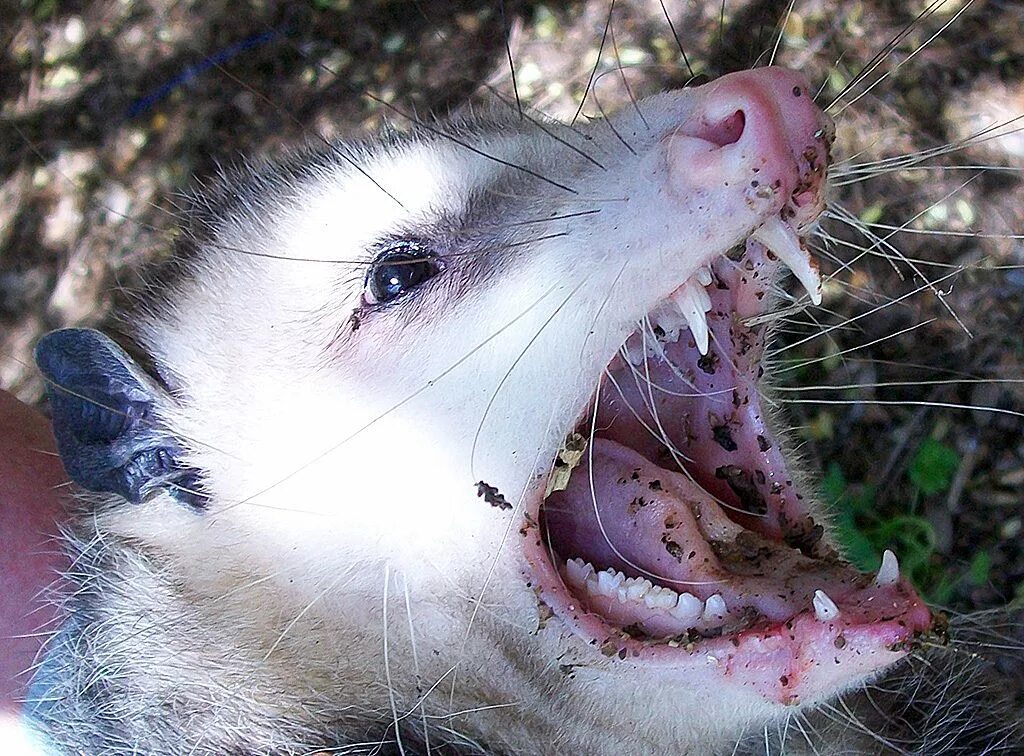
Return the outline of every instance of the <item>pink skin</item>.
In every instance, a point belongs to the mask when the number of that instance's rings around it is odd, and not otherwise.
[[[42,646],[46,632],[53,629],[57,619],[56,610],[39,595],[53,581],[59,570],[66,569],[67,563],[55,540],[59,523],[66,518],[61,485],[66,479],[47,421],[41,414],[0,390],[0,569],[0,714],[19,711],[31,676],[26,671],[32,667]]]
[[[933,624],[929,610],[906,580],[881,586],[841,562],[794,484],[779,443],[766,425],[759,381],[767,328],[744,322],[765,311],[779,270],[775,257],[750,240],[736,262],[711,249],[704,263],[712,265],[709,354],[701,357],[688,331],[662,349],[670,364],[657,355],[635,369],[619,355],[612,359],[599,391],[589,451],[566,490],[550,496],[541,517],[539,501],[530,510],[522,534],[531,583],[568,628],[609,658],[653,666],[690,682],[734,683],[781,705],[813,701],[893,663]],[[668,158],[686,185],[742,187],[751,209],[770,197],[780,218],[798,230],[814,221],[822,209],[831,125],[811,100],[801,77],[779,69],[758,69],[721,78],[706,87],[701,107],[665,141]],[[724,597],[730,612],[717,638],[716,623],[675,617],[666,611],[566,587],[563,559],[578,556],[600,569],[611,567],[704,599],[716,593]],[[816,590],[824,590],[840,611],[833,620],[817,620],[811,603]],[[628,342],[636,354],[643,351],[642,335],[634,334]],[[675,457],[655,435],[668,437],[678,453]],[[584,432],[591,427],[590,409],[584,413]]]
[[[821,189],[830,159],[829,151],[834,135],[834,125],[812,101],[812,91],[803,76],[787,69],[772,67],[732,73],[700,87],[702,106],[668,138],[667,151],[671,171],[678,174],[687,193],[696,185],[712,187],[723,178],[744,181],[748,204],[755,206],[768,189],[777,199],[782,217],[799,228],[814,221],[824,208],[825,198]],[[675,181],[670,178],[669,189],[675,188]]]

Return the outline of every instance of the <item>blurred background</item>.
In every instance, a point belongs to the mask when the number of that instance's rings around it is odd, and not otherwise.
[[[308,3],[9,0],[0,6],[0,384],[32,404],[42,402],[42,383],[31,363],[31,346],[44,331],[65,325],[105,325],[130,292],[143,286],[145,264],[169,256],[189,192],[243,155],[272,154],[293,144],[363,136],[388,120],[403,128],[403,117],[381,102],[418,117],[515,100],[548,116],[572,119],[586,91],[581,118],[631,106],[631,99],[774,60],[805,72],[839,125],[832,214],[822,227],[832,243],[817,253],[830,277],[823,306],[780,318],[773,381],[807,466],[822,473],[821,496],[837,504],[837,524],[852,558],[865,569],[876,568],[883,548],[892,548],[929,600],[959,611],[1024,601],[1024,188],[1024,60],[1024,4],[1008,0],[876,2],[790,2],[631,0],[556,3],[320,0]],[[874,230],[870,238],[854,230],[855,223]]]

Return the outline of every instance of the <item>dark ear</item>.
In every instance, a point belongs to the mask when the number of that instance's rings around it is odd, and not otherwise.
[[[161,423],[156,411],[158,404],[171,402],[170,397],[112,340],[95,330],[70,328],[51,332],[41,339],[35,350],[36,361],[47,382],[55,438],[67,473],[77,484],[90,491],[115,493],[134,503],[139,503],[163,488],[180,501],[201,508],[207,500],[201,489],[201,476],[198,470],[183,465],[183,445]]]

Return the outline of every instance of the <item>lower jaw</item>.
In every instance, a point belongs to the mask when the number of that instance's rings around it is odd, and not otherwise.
[[[839,617],[823,622],[811,608],[784,621],[756,620],[743,630],[714,637],[702,637],[694,633],[660,637],[647,636],[613,624],[566,588],[564,576],[548,558],[541,526],[531,520],[521,531],[527,547],[525,553],[529,567],[526,579],[551,617],[543,624],[580,640],[579,652],[593,663],[632,664],[674,672],[688,686],[726,684],[750,691],[769,702],[784,705],[797,705],[821,700],[866,678],[905,657],[923,633],[933,629],[932,614],[905,579],[881,590],[874,586],[854,592],[840,603]],[[870,619],[882,612],[893,617],[886,620]]]

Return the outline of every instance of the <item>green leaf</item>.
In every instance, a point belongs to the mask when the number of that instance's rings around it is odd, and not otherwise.
[[[911,480],[924,495],[932,495],[948,489],[960,464],[960,457],[954,449],[932,438],[928,438],[920,446],[912,459],[908,473]]]
[[[949,606],[956,593],[956,580],[952,579],[949,575],[940,574],[931,581],[931,585],[926,586],[921,589],[924,596],[929,603],[939,606]]]
[[[836,520],[836,535],[842,547],[842,551],[852,564],[864,573],[876,569],[879,562],[879,550],[868,535],[856,524],[851,513],[843,512]]]
[[[844,474],[841,468],[837,462],[831,462],[828,466],[822,482],[822,492],[826,501],[834,504],[838,504],[846,492],[847,482]]]
[[[966,576],[969,583],[974,586],[980,586],[989,582],[991,567],[991,554],[986,551],[982,551],[975,555],[968,568]]]

